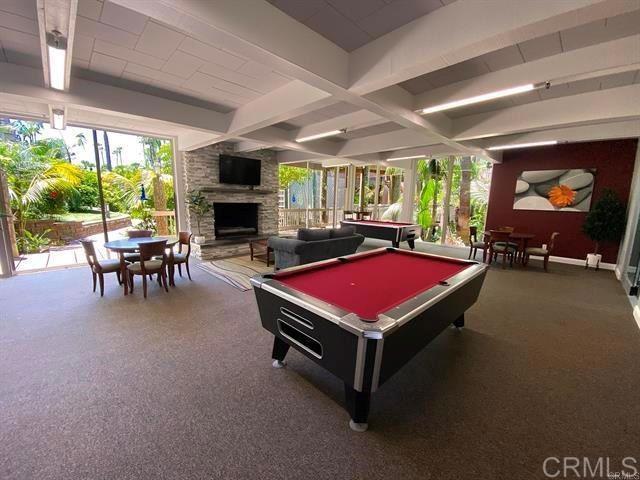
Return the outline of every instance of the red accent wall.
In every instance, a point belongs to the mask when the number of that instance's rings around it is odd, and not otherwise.
[[[597,169],[592,200],[592,207],[606,188],[613,189],[625,203],[628,201],[638,139],[605,141],[569,144],[505,151],[503,155],[503,163],[494,165],[493,169],[487,217],[487,229],[503,226],[513,226],[516,230],[537,234],[530,244],[535,247],[547,242],[554,231],[561,232],[552,255],[580,259],[586,258],[586,254],[593,251],[593,242],[580,231],[587,213],[578,212],[513,210],[513,204],[516,180],[522,171],[533,170],[591,168]],[[615,263],[617,256],[619,245],[607,244],[600,247],[604,262]]]

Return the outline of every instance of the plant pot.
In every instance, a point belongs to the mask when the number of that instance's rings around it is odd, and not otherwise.
[[[194,236],[194,243],[199,245],[205,243],[206,239],[206,237],[201,235],[196,235],[198,236]]]
[[[586,263],[587,267],[593,267],[598,268],[601,260],[602,256],[601,254],[589,253],[587,256]]]

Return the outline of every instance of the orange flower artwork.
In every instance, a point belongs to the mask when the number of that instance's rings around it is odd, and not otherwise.
[[[576,194],[572,189],[565,185],[559,185],[550,189],[548,193],[549,200],[553,206],[560,208],[568,206],[572,204],[575,198]]]

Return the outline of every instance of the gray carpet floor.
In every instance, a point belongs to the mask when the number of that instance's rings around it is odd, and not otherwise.
[[[623,291],[611,272],[587,272],[577,267],[555,264],[546,275],[535,261],[528,270],[491,268],[478,303],[467,313],[467,329],[445,331],[373,396],[369,432],[357,434],[348,428],[341,383],[295,351],[289,354],[287,369],[270,368],[271,336],[260,327],[253,292],[241,292],[194,267],[192,283],[182,278],[168,294],[153,285],[145,302],[140,289],[125,299],[113,278],[107,278],[105,298],[91,293],[89,269],[83,268],[20,276],[0,282],[0,479],[290,479],[410,478],[431,479],[514,479],[543,478],[542,463],[549,456],[611,457],[611,461],[640,454],[640,334]]]

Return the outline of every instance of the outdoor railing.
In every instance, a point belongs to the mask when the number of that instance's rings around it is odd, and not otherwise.
[[[154,211],[150,214],[157,219],[162,217],[166,218],[167,222],[168,231],[166,233],[158,231],[158,234],[162,235],[167,234],[176,234],[176,230],[175,211]]]
[[[278,227],[280,231],[293,230],[293,229],[309,227],[332,227],[334,218],[334,212],[332,208],[307,209],[303,208],[280,208],[278,218]],[[372,218],[379,219],[390,205],[379,205],[375,208],[371,205],[364,210],[372,212]],[[336,210],[336,226],[339,226],[340,220],[344,219],[344,209],[341,208]],[[308,214],[308,224],[306,220]],[[358,210],[357,206],[354,210]]]

